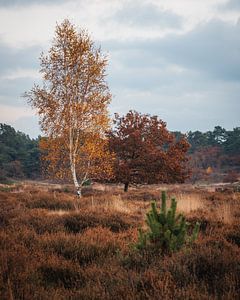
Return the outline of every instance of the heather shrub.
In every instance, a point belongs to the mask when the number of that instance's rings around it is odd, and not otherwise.
[[[191,212],[186,218],[190,225],[189,227],[193,229],[194,225],[192,225],[198,223],[199,225],[199,231],[204,234],[207,234],[213,230],[213,228],[215,229],[219,229],[223,227],[224,225],[222,222],[218,221],[213,218],[209,212],[204,211],[200,210],[196,210],[198,211]]]
[[[144,201],[148,202],[152,200],[153,199],[160,200],[159,192],[155,192],[151,190],[137,190],[133,191],[129,190],[127,194],[123,194],[121,195],[123,200],[134,201]]]
[[[93,229],[90,229],[81,234],[73,235],[63,233],[59,233],[54,235],[46,235],[42,240],[42,245],[47,252],[58,254],[56,255],[61,256],[68,260],[76,261],[83,266],[96,262],[104,261],[106,257],[115,255],[119,248],[116,238],[109,229],[98,227]]]
[[[5,241],[5,249],[1,249],[0,266],[0,292],[2,296],[1,299],[17,299],[21,298],[25,300],[24,295],[28,293],[29,286],[32,285],[35,272],[36,260],[35,262],[36,256],[33,260],[27,248],[20,244],[12,241]]]
[[[11,195],[10,197],[7,193],[0,193],[0,226],[1,228],[6,227],[10,225],[12,220],[21,213],[21,207],[20,203]]]
[[[59,231],[65,231],[64,225],[61,216],[55,215],[51,215],[47,214],[45,210],[31,210],[27,213],[24,213],[24,214],[15,219],[14,218],[13,226],[17,227],[18,225],[23,226],[29,229],[33,229],[37,234],[51,233],[55,233]]]
[[[225,233],[225,236],[227,240],[228,241],[238,246],[239,248],[240,246],[240,224],[237,224],[233,226]]]
[[[221,297],[222,295],[226,295],[230,292],[237,294],[240,290],[240,251],[223,239],[208,238],[197,244],[187,251],[183,251],[173,256],[165,265],[165,270],[170,271],[179,288],[187,287],[190,283],[194,283],[207,289],[208,293]],[[232,278],[232,281],[229,285],[229,279]]]
[[[102,195],[104,196],[106,194],[105,191],[97,190],[93,189],[90,187],[83,187],[82,191],[82,195],[85,197],[96,196],[102,196]]]
[[[177,289],[170,272],[160,273],[154,268],[150,268],[147,270],[141,272],[137,272],[133,270],[127,270],[117,265],[111,260],[111,266],[106,265],[101,268],[97,268],[95,265],[87,267],[86,272],[88,277],[88,281],[83,291],[78,295],[81,300],[80,294],[85,299],[98,299],[95,295],[99,295],[99,299],[182,299],[184,299],[176,296],[180,294]]]
[[[73,201],[69,199],[63,199],[67,197],[65,197],[58,195],[57,197],[55,193],[48,194],[50,193],[42,193],[44,192],[33,195],[27,202],[26,205],[27,208],[37,208],[53,210],[73,210],[75,209]]]
[[[57,257],[54,256],[47,259],[47,261],[43,263],[38,267],[37,271],[40,276],[40,282],[46,287],[63,287],[69,289],[78,288],[84,286],[85,282],[85,279],[83,271],[78,265],[73,263],[69,261],[65,261],[62,257],[61,260]]]
[[[70,214],[64,217],[64,225],[67,231],[73,233],[77,233],[81,232],[86,229],[89,228],[100,226],[109,228],[111,231],[115,232],[119,232],[125,230],[126,230],[131,227],[131,223],[126,222],[120,215],[115,215],[111,214],[107,215],[91,212],[80,212],[82,211],[73,214]]]
[[[152,262],[155,258],[156,257],[156,253],[154,253],[143,251],[139,252],[132,249],[130,252],[124,255],[119,254],[118,257],[119,260],[121,265],[126,269],[129,270],[134,270],[138,272],[140,272],[146,270],[150,266]]]
[[[68,200],[64,200],[56,199],[52,198],[52,199],[41,198],[34,201],[32,201],[26,205],[29,208],[39,208],[53,210],[71,210],[75,209],[73,202]]]

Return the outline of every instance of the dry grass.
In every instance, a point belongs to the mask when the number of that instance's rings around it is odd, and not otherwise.
[[[194,211],[198,210],[207,209],[207,206],[208,204],[204,196],[204,194],[200,193],[176,193],[176,194],[172,196],[177,199],[177,207],[178,211],[183,213],[188,214]],[[170,207],[170,202],[169,205]]]
[[[235,216],[235,209],[231,203],[225,203],[218,205],[216,208],[215,214],[216,220],[217,220],[224,223],[225,224],[234,224],[236,219]]]
[[[18,192],[10,191],[0,192],[0,299],[92,299],[237,299],[240,292],[240,193],[227,194],[201,190],[178,186],[167,186],[169,198],[174,197],[178,200],[178,210],[186,214],[189,221],[201,221],[201,231],[197,243],[170,256],[162,256],[157,253],[138,252],[131,246],[137,241],[138,227],[143,226],[146,212],[149,208],[151,200],[160,201],[160,186],[145,187],[130,190],[127,194],[117,188],[94,191],[86,189],[80,203],[80,209],[76,210],[76,197],[72,194],[63,192],[63,188],[50,186],[50,188],[26,184],[18,188]]]

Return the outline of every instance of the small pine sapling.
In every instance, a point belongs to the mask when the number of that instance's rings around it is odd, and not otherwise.
[[[181,214],[176,214],[177,202],[174,198],[171,201],[171,206],[167,211],[167,200],[166,193],[162,191],[161,204],[161,208],[159,212],[157,208],[156,202],[151,202],[151,209],[146,215],[146,222],[149,228],[148,232],[143,232],[143,230],[139,228],[139,237],[137,245],[136,245],[139,250],[149,248],[149,247],[159,251],[163,254],[174,252],[182,248],[186,244],[193,243],[197,238],[200,224],[198,223],[195,224],[193,231],[191,235],[188,234],[188,228],[190,224],[186,221],[185,217]]]

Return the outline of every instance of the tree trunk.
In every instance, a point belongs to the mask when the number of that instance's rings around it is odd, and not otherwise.
[[[71,165],[71,170],[74,184],[76,191],[78,197],[80,198],[82,197],[81,188],[81,187],[78,182],[76,174],[75,164],[73,162]]]
[[[77,188],[77,195],[80,199],[82,196],[82,190],[80,186]]]
[[[81,198],[81,186],[79,185],[76,173],[76,148],[74,148],[73,139],[72,126],[70,126],[69,131],[69,151],[70,167],[73,179],[74,184],[78,198]],[[72,108],[70,105],[70,116],[72,113]]]
[[[125,182],[124,185],[124,192],[127,192],[128,191],[129,183],[130,182]]]

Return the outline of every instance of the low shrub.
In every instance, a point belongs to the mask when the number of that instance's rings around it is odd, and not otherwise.
[[[64,225],[67,231],[73,233],[78,233],[84,231],[85,229],[100,226],[109,228],[110,230],[114,232],[118,232],[126,230],[131,227],[131,223],[126,222],[120,215],[111,215],[98,214],[91,212],[76,212],[76,213],[68,215],[64,217]]]
[[[123,194],[121,195],[123,200],[132,201],[144,201],[148,202],[152,200],[153,199],[160,200],[159,192],[155,192],[150,190],[143,191],[145,190],[140,190],[132,191],[130,190],[127,194]]]
[[[12,220],[20,214],[21,214],[21,210],[22,208],[20,203],[15,199],[13,195],[10,195],[7,193],[0,192],[0,227],[2,228],[6,227],[10,225]]]
[[[27,204],[26,206],[29,208],[37,208],[53,210],[74,210],[75,208],[73,202],[71,201],[56,199],[52,198],[51,200],[42,198],[43,199],[38,199]]]
[[[67,289],[71,289],[76,288],[83,287],[85,283],[85,278],[82,270],[75,264],[69,261],[64,261],[61,257],[61,261],[59,258],[53,256],[47,259],[47,261],[38,267],[37,271],[40,275],[40,280],[42,284],[46,287],[63,287]]]
[[[220,229],[224,227],[224,224],[221,222],[212,218],[209,212],[199,210],[192,212],[186,217],[188,223],[193,224],[199,223],[200,224],[199,229],[200,232],[204,234],[208,234],[214,230],[212,229]],[[190,225],[190,227],[193,227],[193,225]]]
[[[236,224],[238,225],[233,226],[228,230],[227,231],[225,235],[225,236],[227,240],[228,241],[238,246],[239,248],[240,246],[240,224]]]
[[[98,227],[93,229],[90,229],[81,234],[77,235],[71,235],[63,233],[59,233],[54,235],[48,235],[44,237],[41,243],[43,247],[47,252],[56,254],[63,257],[68,260],[76,261],[82,266],[98,262],[104,261],[108,256],[112,256],[116,254],[119,248],[115,237],[112,232],[104,228]]]
[[[26,213],[26,212],[13,220],[12,225],[14,227],[21,226],[34,230],[37,234],[54,233],[61,231],[65,231],[64,225],[61,216],[55,215],[51,215],[47,214],[44,210],[33,210]]]
[[[196,223],[192,231],[192,235],[188,235],[187,229],[189,225],[186,221],[185,217],[182,214],[176,215],[177,201],[172,197],[171,206],[167,211],[166,200],[166,193],[162,191],[162,203],[160,212],[159,213],[156,206],[156,202],[152,202],[151,206],[151,210],[147,214],[147,218],[146,222],[149,228],[148,232],[143,232],[140,228],[139,233],[139,240],[136,246],[139,250],[146,249],[152,249],[160,252],[163,254],[170,253],[176,251],[180,249],[186,244],[195,241],[197,237],[199,229],[199,223]]]
[[[4,243],[5,245],[3,249],[1,249],[0,264],[0,289],[1,299],[26,299],[25,296],[28,293],[29,287],[32,283],[32,280],[36,270],[36,260],[35,262],[36,256],[32,257],[29,252],[28,249],[19,243],[16,243],[16,240],[7,240],[5,239]]]
[[[35,209],[33,208],[38,208],[52,210],[74,210],[75,208],[73,201],[69,199],[69,200],[66,199],[61,195],[56,196],[55,193],[50,194],[48,193],[42,193],[44,192],[33,195],[27,202],[26,205],[27,208]]]
[[[188,251],[183,251],[175,255],[168,260],[164,267],[166,271],[170,271],[178,287],[185,288],[191,283],[194,283],[206,288],[208,293],[221,298],[223,295],[227,295],[232,291],[237,295],[240,291],[240,251],[235,247],[223,239],[205,238],[200,244],[196,244],[193,248]],[[230,284],[230,278],[233,278]]]

